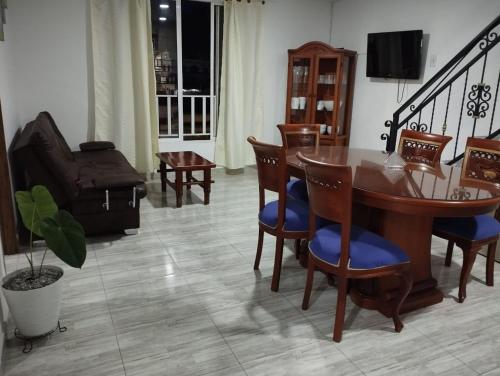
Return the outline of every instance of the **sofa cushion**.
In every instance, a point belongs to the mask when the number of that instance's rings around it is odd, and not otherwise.
[[[57,128],[50,114],[44,112],[26,126],[14,140],[13,155],[16,167],[25,172],[27,186],[39,184],[47,187],[60,207],[69,210],[84,227],[87,234],[97,234],[141,227],[139,214],[140,201],[146,194],[146,188],[143,177],[132,167],[121,153],[115,150],[88,151],[72,153],[62,135]],[[99,149],[109,149],[112,144],[107,143],[91,144],[91,148],[99,146]],[[109,206],[103,206],[108,195]]]
[[[131,166],[121,152],[114,150],[102,150],[90,152],[74,152],[76,164],[79,166],[79,176],[78,185],[82,193],[87,190],[113,188],[130,187],[144,183],[145,179]]]
[[[37,157],[41,160],[44,165],[49,167],[54,177],[64,188],[65,193],[70,197],[75,197],[78,193],[78,188],[76,183],[78,179],[78,168],[70,151],[68,155],[69,148],[65,142],[62,142],[49,118],[43,113],[38,115],[35,121],[26,126],[31,128],[27,130],[29,135],[31,145]]]
[[[65,139],[59,130],[54,120],[49,112],[44,111],[38,114],[37,120],[44,122],[48,122],[50,125],[55,136],[55,140],[57,143],[59,148],[68,160],[74,160],[74,158],[71,149],[67,143]]]
[[[113,142],[107,141],[88,141],[90,142],[85,142],[80,144],[79,146],[81,151],[93,151],[104,150],[115,149],[115,146]]]

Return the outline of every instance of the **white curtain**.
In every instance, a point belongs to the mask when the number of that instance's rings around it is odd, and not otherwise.
[[[258,139],[261,138],[263,124],[262,83],[261,79],[262,69],[261,59],[262,55],[261,29],[262,9],[265,5],[260,1],[254,0],[250,2],[230,0],[225,2],[224,13],[223,48],[221,74],[221,86],[219,118],[215,155],[216,163],[230,169],[236,169],[255,163],[253,151],[245,139],[249,136],[254,136]]]
[[[150,8],[150,0],[90,0],[90,14],[92,42],[95,118],[94,140],[111,140],[138,171],[145,173],[153,171],[153,157],[158,148],[158,121],[153,60]]]

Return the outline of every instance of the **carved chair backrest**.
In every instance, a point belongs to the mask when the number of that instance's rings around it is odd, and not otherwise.
[[[500,184],[500,141],[494,140],[481,139],[469,137],[467,140],[462,167],[461,179],[472,181],[482,181],[490,183]]]
[[[424,164],[430,166],[434,166],[440,163],[441,155],[446,145],[453,137],[428,133],[426,133],[404,129],[401,133],[398,151],[401,156],[408,162]]]
[[[299,160],[305,164],[306,179],[309,196],[310,219],[309,226],[310,231],[309,238],[312,239],[316,228],[316,215],[341,224],[341,255],[339,264],[339,268],[346,269],[349,257],[349,251],[350,233],[352,221],[352,171],[350,166],[331,165],[309,159],[299,152],[297,155]]]
[[[287,148],[306,146],[318,146],[320,139],[320,124],[279,124],[278,127],[280,131],[282,138],[283,145]]]
[[[285,148],[282,146],[263,143],[258,141],[253,137],[248,137],[247,140],[252,146],[255,153],[258,176],[259,188],[259,205],[261,210],[265,204],[265,190],[273,191],[278,193],[278,228],[282,228],[285,218],[286,196],[287,168],[286,155]]]

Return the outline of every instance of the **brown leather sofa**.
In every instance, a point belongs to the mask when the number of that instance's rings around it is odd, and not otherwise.
[[[87,235],[110,233],[140,228],[140,201],[146,194],[145,180],[127,161],[111,142],[87,142],[79,145],[81,150],[73,153],[48,112],[41,112],[35,120],[27,124],[13,146],[13,157],[16,168],[24,172],[25,183],[27,187],[39,184],[46,186],[52,194],[59,207],[68,210],[83,226]]]

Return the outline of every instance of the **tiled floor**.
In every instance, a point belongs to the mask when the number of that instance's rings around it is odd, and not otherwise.
[[[93,239],[89,240],[88,260],[81,271],[65,267],[65,289],[61,319],[69,331],[52,335],[49,339],[36,343],[30,355],[22,354],[19,340],[13,339],[11,328],[5,354],[5,375],[86,375],[90,376],[211,375],[434,375],[500,375],[500,287],[491,288],[484,285],[484,258],[478,256],[468,288],[468,297],[464,305],[455,302],[461,259],[457,249],[451,268],[443,268],[444,243],[436,238],[433,243],[433,272],[446,296],[442,304],[402,316],[406,327],[399,335],[393,331],[392,321],[375,312],[359,309],[349,301],[343,340],[339,345],[331,341],[332,322],[337,292],[317,273],[310,310],[300,310],[306,272],[297,263],[288,242],[279,294],[270,291],[274,238],[266,236],[261,270],[255,273],[252,268],[257,236],[257,186],[255,169],[248,169],[244,175],[228,176],[217,169],[210,207],[202,205],[202,191],[196,186],[181,209],[174,209],[175,197],[170,189],[166,199],[159,191],[159,184],[151,184],[149,197],[141,202],[142,226],[140,235]],[[24,264],[23,256],[7,257],[8,271]],[[500,282],[500,268],[497,264],[496,279]],[[62,265],[51,255],[50,263]]]

